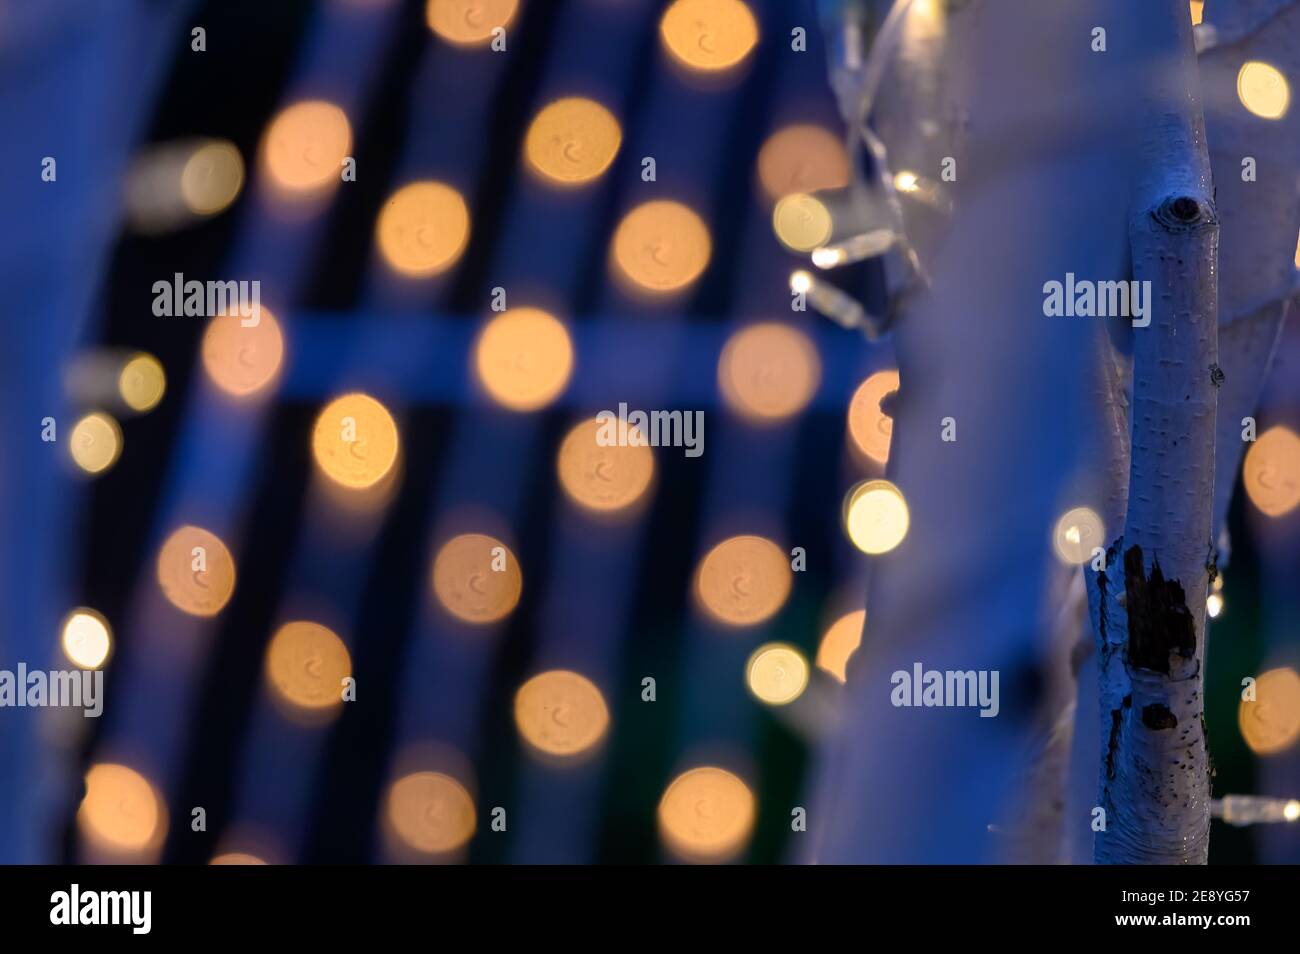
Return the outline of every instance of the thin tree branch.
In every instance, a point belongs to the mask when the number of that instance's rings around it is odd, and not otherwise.
[[[1300,6],[1300,0],[1208,0],[1203,11],[1203,23],[1196,28],[1196,49],[1200,53],[1217,47],[1231,45],[1249,37],[1267,26],[1284,11]]]
[[[1243,418],[1254,413],[1297,287],[1293,255],[1300,228],[1300,193],[1296,186],[1297,157],[1300,153],[1300,110],[1293,108],[1279,120],[1264,120],[1250,113],[1239,101],[1236,88],[1237,73],[1245,61],[1262,60],[1289,75],[1294,90],[1300,77],[1300,1],[1247,0],[1233,3],[1214,2],[1206,7],[1217,23],[1232,27],[1237,43],[1221,34],[1222,45],[1200,57],[1200,74],[1206,94],[1206,120],[1211,162],[1215,172],[1217,210],[1221,220],[1219,364],[1225,375],[1220,391],[1216,451],[1214,524],[1220,567],[1227,562],[1225,525],[1231,497],[1244,453]]]

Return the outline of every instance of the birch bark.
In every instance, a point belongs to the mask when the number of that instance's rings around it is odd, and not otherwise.
[[[1218,366],[1218,230],[1190,22],[1182,0],[1144,3],[1144,34],[1157,68],[1139,94],[1145,116],[1129,231],[1134,278],[1150,285],[1150,326],[1135,329],[1129,492],[1123,534],[1108,551],[1107,568],[1099,577],[1100,607],[1097,632],[1102,700],[1100,799],[1108,826],[1096,836],[1095,855],[1101,863],[1204,863],[1208,857],[1210,775],[1204,728],[1203,675],[1207,592],[1214,569],[1212,533],[1215,425],[1221,371]]]

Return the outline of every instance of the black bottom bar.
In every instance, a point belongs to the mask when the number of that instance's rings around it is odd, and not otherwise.
[[[787,932],[804,940],[845,931],[861,932],[862,941],[920,929],[927,942],[944,937],[1071,940],[1079,935],[1145,933],[1183,940],[1190,932],[1225,941],[1255,929],[1290,930],[1295,921],[1295,870],[1291,868],[856,868],[840,867],[730,868],[174,867],[0,868],[0,920],[7,940],[32,934],[177,941],[226,939],[337,943],[348,938],[377,940],[399,931],[434,942],[463,944],[466,932],[496,942],[502,929],[615,943],[642,928],[667,938],[694,936],[702,920],[733,938],[750,933],[767,940]]]

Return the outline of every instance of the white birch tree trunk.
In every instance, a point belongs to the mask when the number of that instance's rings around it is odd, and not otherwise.
[[[1098,643],[1102,701],[1101,805],[1108,825],[1096,838],[1096,860],[1106,863],[1204,863],[1208,857],[1210,777],[1203,718],[1206,598],[1214,563],[1211,531],[1217,394],[1223,376],[1218,366],[1217,303],[1218,232],[1190,20],[1182,0],[1151,0],[1144,32],[1156,69],[1140,93],[1147,121],[1135,186],[1130,235],[1134,279],[1151,284],[1150,326],[1135,329],[1129,497],[1123,534],[1110,549],[1099,585]]]
[[[1246,60],[1259,57],[1295,77],[1300,65],[1300,10],[1292,0],[1207,4],[1207,27],[1218,42],[1202,56],[1199,69],[1182,68],[1193,96],[1153,128],[1152,149],[1160,151],[1163,137],[1176,149],[1177,165],[1151,167],[1145,201],[1174,213],[1135,223],[1134,271],[1166,283],[1174,324],[1154,322],[1149,336],[1136,331],[1132,482],[1124,537],[1110,557],[1124,562],[1099,577],[1102,611],[1095,616],[1101,654],[1102,732],[1101,799],[1112,824],[1095,839],[1097,861],[1204,863],[1208,857],[1210,770],[1204,739],[1205,591],[1225,554],[1217,549],[1243,451],[1242,418],[1255,408],[1294,286],[1291,252],[1300,223],[1295,177],[1300,145],[1295,117],[1276,124],[1250,115],[1236,99],[1235,73]],[[1218,206],[1210,206],[1204,137],[1194,90],[1205,88]],[[1179,102],[1177,85],[1153,107],[1162,113]],[[1215,217],[1223,222],[1223,261],[1216,263]],[[1244,175],[1245,156],[1256,169]]]

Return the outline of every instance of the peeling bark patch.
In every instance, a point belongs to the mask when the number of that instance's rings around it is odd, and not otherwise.
[[[1151,704],[1144,707],[1142,711],[1142,721],[1145,726],[1154,730],[1163,730],[1176,728],[1178,724],[1176,716],[1165,706],[1161,704]]]
[[[1111,651],[1107,636],[1107,620],[1108,610],[1107,606],[1109,581],[1105,569],[1096,573],[1099,600],[1098,631],[1099,648],[1103,665],[1110,659]],[[1104,566],[1108,567],[1112,566],[1117,558],[1122,537],[1106,549]]]
[[[1107,746],[1106,761],[1106,777],[1112,780],[1115,776],[1115,760],[1118,749],[1122,720],[1122,708],[1111,709],[1111,727]],[[1126,696],[1123,701],[1123,708],[1131,707],[1131,696]]]
[[[1134,667],[1166,674],[1170,673],[1170,656],[1173,652],[1186,660],[1194,657],[1196,644],[1194,618],[1188,608],[1182,585],[1176,580],[1165,580],[1158,562],[1154,564],[1149,577],[1145,575],[1141,547],[1134,545],[1125,552],[1124,559],[1129,635],[1127,650],[1129,663]]]

